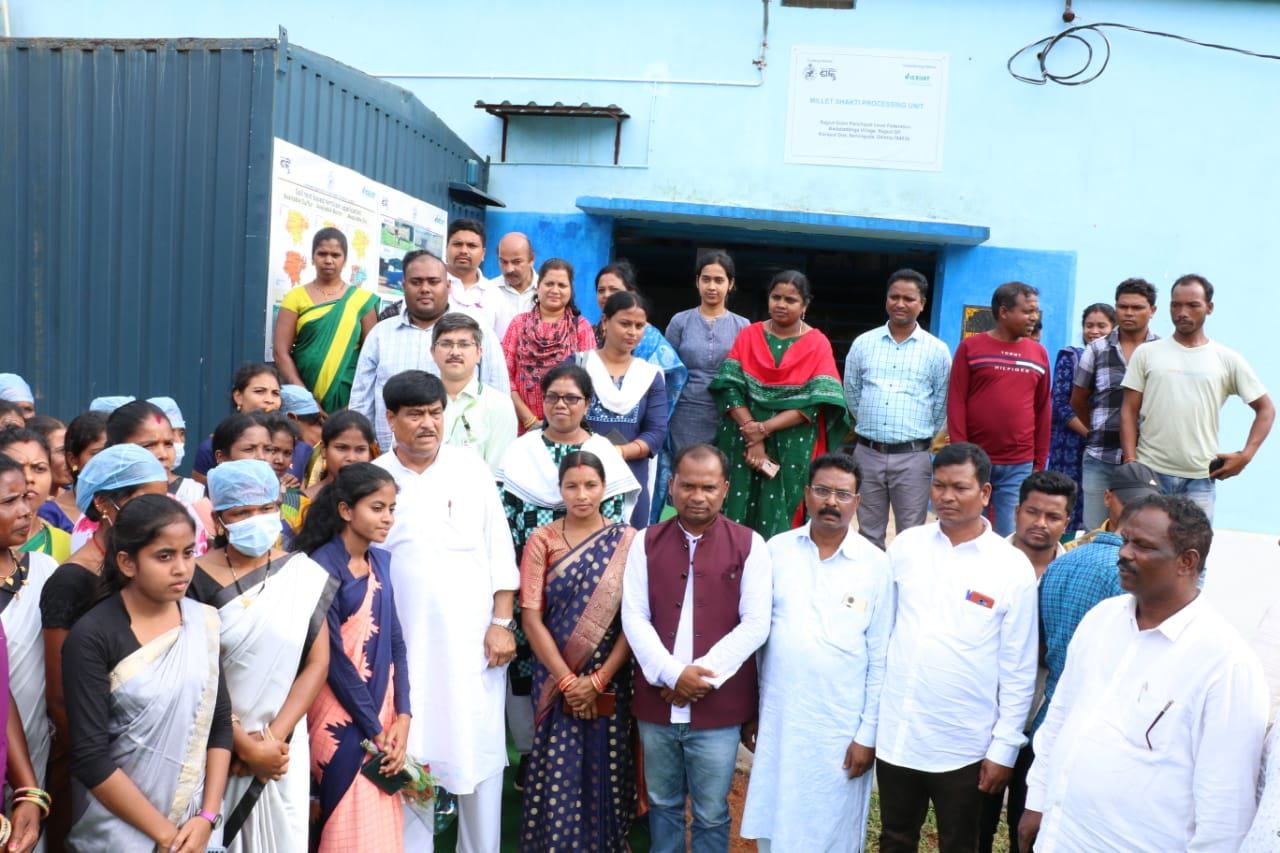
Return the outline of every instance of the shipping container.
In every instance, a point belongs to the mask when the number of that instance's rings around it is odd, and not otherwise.
[[[273,137],[278,137],[447,211],[450,217],[483,217],[489,166],[413,94],[288,42],[283,31],[279,40],[129,40],[12,39],[0,41],[0,272],[6,292],[0,371],[21,373],[33,387],[39,411],[70,419],[99,394],[173,395],[186,414],[191,447],[228,412],[228,387],[237,364],[263,357]]]

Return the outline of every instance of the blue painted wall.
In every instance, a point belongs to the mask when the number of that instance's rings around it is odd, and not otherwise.
[[[613,221],[608,218],[583,214],[557,214],[517,212],[494,208],[490,210],[485,224],[489,237],[483,271],[486,276],[498,276],[497,246],[500,235],[515,231],[526,233],[535,249],[535,266],[539,266],[548,259],[557,257],[569,261],[575,269],[574,292],[576,305],[593,324],[599,317],[594,285],[594,275],[608,260],[611,250]]]
[[[1074,293],[1055,296],[1045,343],[1053,349],[1075,336],[1079,309],[1111,295],[1117,281],[1140,274],[1162,287],[1157,331],[1167,334],[1167,287],[1178,275],[1195,269],[1215,282],[1219,295],[1208,333],[1247,354],[1268,386],[1280,387],[1280,360],[1269,338],[1280,309],[1280,291],[1269,263],[1280,174],[1272,165],[1280,124],[1280,64],[1127,33],[1112,33],[1111,65],[1099,80],[1083,87],[1031,86],[1012,80],[1004,65],[1022,45],[1062,30],[1058,0],[990,0],[979,5],[945,0],[869,0],[852,11],[771,7],[766,68],[758,74],[762,3],[746,0],[601,4],[595,0],[560,0],[552,6],[497,0],[413,7],[377,0],[354,8],[294,0],[233,0],[202,6],[163,5],[141,0],[17,0],[9,6],[14,33],[21,36],[273,36],[282,23],[293,40],[368,72],[386,75],[418,96],[476,151],[498,160],[501,124],[473,106],[477,100],[617,104],[628,110],[618,167],[601,157],[600,135],[545,119],[537,128],[512,126],[508,164],[492,163],[489,190],[509,206],[489,216],[493,242],[510,226],[540,232],[537,255],[581,258],[587,276],[606,255],[603,223],[589,223],[574,204],[585,195],[963,223],[990,227],[986,248],[1074,254]],[[913,172],[784,163],[790,52],[797,44],[943,52],[950,57],[943,171]],[[1079,24],[1091,16],[1266,51],[1280,28],[1280,3],[1250,0],[1078,0]],[[1218,520],[1227,527],[1276,530],[1266,487],[1280,477],[1280,438],[1275,438],[1244,475],[1219,489]],[[981,250],[948,249],[941,261],[940,321],[956,324],[945,308],[991,291],[1013,261]],[[1233,400],[1223,418],[1221,447],[1240,448],[1252,417],[1248,408]],[[1071,277],[1067,262],[1037,255],[1054,287]],[[1064,70],[1073,59],[1070,46],[1053,60]],[[1048,291],[1039,271],[1027,279]]]

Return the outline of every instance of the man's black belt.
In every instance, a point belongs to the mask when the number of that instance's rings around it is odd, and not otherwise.
[[[932,444],[932,439],[924,439],[892,444],[876,442],[859,435],[856,442],[877,452],[885,454],[900,454],[924,451],[928,450]]]

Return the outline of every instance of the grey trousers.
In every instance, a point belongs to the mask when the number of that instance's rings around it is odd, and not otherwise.
[[[860,443],[855,446],[854,457],[861,470],[862,476],[859,488],[861,499],[857,512],[860,533],[879,547],[884,548],[890,507],[892,507],[895,523],[895,530],[899,531],[925,523],[929,504],[932,469],[931,456],[927,450],[897,454],[880,453]]]

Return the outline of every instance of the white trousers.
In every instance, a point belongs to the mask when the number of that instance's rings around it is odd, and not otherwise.
[[[499,772],[478,784],[472,794],[458,795],[458,836],[457,853],[499,853],[500,846],[503,773]],[[406,853],[434,853],[434,834],[413,812],[406,808],[404,812],[405,829],[404,846]]]

